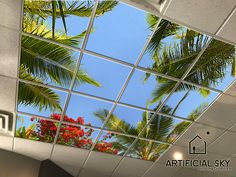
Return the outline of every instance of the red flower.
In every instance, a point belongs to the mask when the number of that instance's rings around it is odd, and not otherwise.
[[[118,154],[119,152],[116,148],[113,152],[113,154]]]
[[[83,137],[85,133],[84,134],[84,130],[77,130],[76,132],[77,136]]]
[[[52,116],[51,117],[56,120],[60,120],[61,116],[60,114],[52,114]]]
[[[53,126],[55,127],[50,127],[51,132],[52,131],[56,131],[57,129],[57,127]]]
[[[77,120],[78,123],[82,125],[84,125],[84,119],[82,117],[78,117]]]
[[[33,121],[37,118],[35,117],[31,117],[31,119],[29,120]]]

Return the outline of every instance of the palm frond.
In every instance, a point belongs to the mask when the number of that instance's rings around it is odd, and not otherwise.
[[[209,104],[205,102],[206,103],[203,103],[195,109],[188,115],[187,119],[189,119],[193,121],[197,119],[204,111],[209,105]]]
[[[170,22],[166,20],[162,20],[159,25],[156,31],[155,31],[153,36],[148,46],[147,51],[149,53],[153,56],[154,55],[160,50],[162,45],[161,42],[161,41],[167,37],[175,35],[180,28],[181,28],[180,26]],[[152,31],[153,29],[157,23],[158,19],[159,18],[153,15],[149,14],[147,18],[147,23],[148,21],[149,27]]]
[[[157,88],[153,91],[152,95],[153,99],[152,98],[151,103],[155,103],[160,100],[166,95],[170,93],[173,88],[175,87],[176,83],[175,81],[169,80],[163,83],[159,84],[158,84]]]
[[[67,16],[72,15],[82,17],[90,17],[93,9],[94,7],[94,3],[89,0],[85,1],[67,1],[65,5],[64,3],[66,2],[61,1],[63,2],[62,6],[58,5],[53,11],[52,5],[50,1],[46,1],[41,0],[37,1],[25,1],[24,8],[25,13],[33,15],[37,15],[44,19],[53,16],[57,18],[65,16],[64,17],[64,18],[69,17]],[[118,3],[117,1],[99,1],[96,12],[97,17],[102,15],[107,12],[111,11]],[[63,16],[62,14],[63,11]]]
[[[74,51],[67,49],[55,44],[27,36],[22,36],[22,43],[21,62],[27,69],[28,67],[29,72],[36,76],[40,77],[44,82],[53,82],[60,85],[65,86],[69,86],[73,77],[74,71],[75,69],[76,59],[74,55]],[[42,25],[35,23],[35,27],[33,28],[26,25],[24,26],[26,31],[32,34],[36,34],[42,37],[46,37],[50,39],[52,37],[52,33],[48,30]],[[55,34],[55,40],[62,43],[69,45],[78,45],[80,39],[84,38],[85,32],[77,36],[72,37],[60,36],[59,34]],[[91,84],[96,86],[100,86],[100,84],[87,75],[83,70],[79,70],[76,77],[77,84],[86,83]]]
[[[212,86],[216,87],[222,80],[225,76],[227,69],[231,66],[233,66],[235,58],[235,47],[232,45],[216,40],[215,41],[214,38],[208,47],[191,71],[186,79],[191,82],[201,85],[209,87]]]
[[[52,3],[52,38],[56,37],[55,36],[55,31],[56,17],[56,10],[57,6],[56,8],[57,4],[57,1],[52,0],[54,1],[50,2]]]
[[[171,143],[175,141],[177,137],[183,133],[192,123],[190,122],[184,121],[182,121],[176,125],[175,124],[175,128],[171,131],[167,137],[166,141]],[[187,117],[187,119],[194,121],[195,120],[199,117],[208,106],[208,103],[202,103],[202,104],[191,112]]]
[[[109,120],[105,126],[111,130],[116,130],[116,131],[128,134],[134,135],[138,135],[138,133],[137,129],[126,122],[124,121],[120,118],[113,114],[111,114],[110,118],[109,116]],[[108,115],[110,110],[102,109],[95,112],[94,111],[94,115],[102,121],[104,122]]]
[[[44,109],[48,109],[48,108],[52,111],[53,111],[57,110],[62,111],[62,109],[60,105],[60,97],[52,90],[48,88],[43,87],[30,84],[27,84],[23,82],[20,82],[19,85],[19,93],[18,101],[19,103],[25,105],[29,105],[37,107],[39,107],[40,112],[44,107]],[[43,84],[43,82],[39,79],[31,75],[28,71],[29,70],[22,65],[21,64],[20,71],[20,75],[19,73],[20,78],[34,82],[41,84]]]

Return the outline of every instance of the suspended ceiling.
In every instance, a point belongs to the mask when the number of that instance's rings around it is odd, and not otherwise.
[[[213,176],[220,176],[222,172],[203,172],[185,168],[179,168],[167,169],[165,166],[166,159],[171,159],[174,152],[178,151],[183,153],[185,159],[200,158],[202,156],[193,155],[189,155],[187,151],[188,141],[197,134],[204,138],[207,142],[208,146],[208,151],[207,158],[231,158],[233,168],[235,160],[235,155],[234,143],[236,130],[234,117],[235,107],[235,99],[236,93],[233,79],[223,88],[210,88],[192,83],[185,79],[191,70],[191,68],[179,78],[175,78],[167,75],[166,78],[172,79],[178,83],[183,83],[210,90],[215,94],[210,101],[211,106],[195,121],[192,124],[184,134],[180,136],[158,160],[153,162],[127,157],[128,151],[122,156],[117,156],[90,150],[79,149],[60,145],[54,142],[50,143],[45,143],[9,136],[1,136],[1,148],[27,155],[40,160],[49,158],[56,162],[69,172],[75,176],[126,176],[156,176],[156,174],[161,174],[161,176],[204,176],[208,177]],[[178,2],[173,0],[165,2],[161,8],[161,12],[151,10],[137,1],[138,7],[147,10],[162,18],[178,24],[186,26],[194,30],[223,41],[232,45],[236,44],[236,39],[234,34],[235,28],[235,9],[236,1],[222,1],[218,0],[213,3],[204,1],[184,1]],[[1,99],[0,108],[15,113],[20,113],[21,115],[30,116],[30,112],[19,111],[16,96],[19,81],[24,81],[17,78],[17,69],[19,65],[20,55],[21,24],[19,19],[14,17],[22,17],[22,1],[1,1],[0,6],[2,10],[0,15],[2,20],[0,31],[2,34],[2,40],[0,48],[2,56],[0,63],[2,67],[0,72],[1,76],[1,91],[0,95]],[[145,111],[145,103],[141,103],[128,97],[135,90],[131,87],[131,92],[127,94],[127,99],[119,101],[112,98],[108,98],[104,95],[97,95],[83,91],[69,90],[68,93],[74,95],[79,94],[100,100],[107,101],[113,105],[123,106],[128,109],[132,109]],[[99,58],[103,58],[107,61],[121,64],[138,72],[146,72],[145,66],[141,66],[130,60],[127,61],[123,58],[108,56],[104,56],[106,53],[95,51],[86,50],[85,45],[82,44],[83,53],[93,55]],[[147,46],[145,45],[139,50],[139,57],[142,64],[142,57]],[[235,170],[234,167],[231,171],[223,172],[225,176],[235,176]],[[178,115],[169,115],[169,117],[178,120],[186,120],[186,118]],[[126,82],[128,91],[129,81],[132,85],[132,78],[128,74]],[[60,91],[68,91],[66,89],[51,85],[51,87]],[[105,127],[99,126],[95,129],[98,131]],[[199,60],[204,51],[201,51],[197,59]],[[156,140],[159,143],[168,143],[168,142]],[[158,73],[149,70],[153,75]],[[89,27],[90,29],[92,20],[89,21]],[[120,89],[125,94],[125,89]],[[133,138],[141,138],[135,135]],[[160,115],[167,116],[160,112]],[[24,31],[23,35],[28,35]],[[205,134],[209,131],[210,135]],[[173,95],[172,99],[176,99]],[[133,5],[133,2],[128,3]],[[79,53],[82,50],[78,49]],[[171,99],[171,94],[168,98]],[[148,139],[141,139],[145,141]]]

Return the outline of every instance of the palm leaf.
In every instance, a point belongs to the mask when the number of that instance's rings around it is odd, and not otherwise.
[[[113,130],[128,134],[134,135],[138,135],[138,133],[137,129],[124,121],[120,118],[113,114],[111,114],[110,118],[109,116],[109,120],[105,126],[111,130]],[[104,122],[107,117],[109,113],[109,110],[103,109],[102,109],[95,112],[94,111],[94,115],[98,118],[103,122]]]
[[[62,20],[65,31],[66,34],[67,32],[67,30],[65,18],[63,7],[63,3],[65,7],[65,3],[63,0],[63,2],[60,0],[56,1],[58,2],[59,10],[60,8],[60,13]]]
[[[56,10],[57,6],[56,8],[57,4],[57,1],[52,0],[54,1],[50,2],[52,3],[52,38],[56,37],[55,36],[55,30],[56,16]]]
[[[23,82],[20,82],[19,85],[19,93],[18,100],[19,104],[35,106],[33,107],[39,107],[40,112],[44,107],[44,109],[48,109],[48,108],[52,111],[53,111],[57,110],[62,111],[62,109],[60,105],[60,99],[58,95],[52,90],[51,89],[35,85],[27,84]],[[20,78],[41,84],[43,84],[43,82],[31,75],[28,71],[29,70],[22,65],[21,64],[20,71]]]
[[[90,17],[93,9],[94,7],[94,3],[90,3],[92,2],[88,0],[86,1],[69,1],[65,2],[68,4],[64,5],[63,6],[62,10],[61,10],[60,6],[53,10],[52,5],[50,1],[46,1],[40,0],[38,1],[25,1],[24,6],[24,12],[28,14],[35,15],[37,15],[44,19],[53,16],[57,18],[62,16],[62,11],[63,9],[63,14],[64,18],[69,17],[67,16],[71,15],[82,17]],[[111,11],[118,3],[117,1],[99,1],[96,12],[96,14],[95,14],[97,17],[102,15],[107,12]]]
[[[161,45],[161,41],[167,37],[171,36],[176,34],[177,32],[181,27],[178,25],[172,23],[166,20],[162,20],[159,25],[157,29],[154,33],[153,37],[152,37],[147,49],[147,53],[148,52],[153,55],[155,55],[155,53],[159,53],[157,52],[161,49],[162,43]],[[157,17],[153,15],[149,14],[147,18],[147,23],[149,24],[149,28],[152,30],[153,30],[158,21],[158,17]]]
[[[22,45],[21,62],[29,71],[31,73],[35,76],[39,77],[45,82],[49,81],[64,86],[69,86],[73,77],[74,72],[76,64],[76,58],[72,55],[74,55],[74,51],[64,48],[58,45],[52,43],[27,36],[22,36]],[[26,32],[50,39],[52,37],[52,33],[43,26],[45,25],[38,25],[36,21],[33,28],[25,23],[24,27]],[[72,37],[56,34],[54,39],[61,43],[68,45],[78,45],[79,41],[85,36],[85,32],[77,36]],[[88,83],[96,86],[100,86],[100,84],[87,75],[84,71],[80,70],[79,71],[76,76],[77,84]]]
[[[212,86],[216,87],[222,80],[225,76],[228,67],[234,65],[235,55],[235,47],[232,45],[219,41],[213,39],[212,41],[206,50],[200,58],[194,67],[191,71],[186,79],[194,83],[205,86],[209,87]]]

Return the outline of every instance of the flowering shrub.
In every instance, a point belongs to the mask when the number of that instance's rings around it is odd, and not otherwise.
[[[34,122],[32,125],[27,128],[24,127],[26,126],[21,126],[16,132],[16,136],[20,137],[39,141],[48,142],[50,143],[53,142],[56,135],[59,123],[57,122],[52,121],[48,120],[40,119],[36,117],[31,117],[30,121]],[[59,135],[57,141],[58,144],[66,145],[80,148],[89,149],[92,145],[93,143],[91,135],[95,131],[91,128],[87,128],[82,126],[78,126],[65,124],[61,124],[60,129]],[[118,154],[119,150],[114,148],[113,143],[109,142],[109,143],[105,141],[107,141],[113,137],[114,135],[110,133],[106,133],[108,134],[104,135],[102,140],[98,142],[95,146],[95,150],[102,152],[105,152],[114,154]],[[64,121],[66,121],[75,124],[84,125],[84,119],[83,117],[79,117],[76,119],[71,118],[67,116],[64,116]],[[59,114],[52,114],[49,119],[58,120],[58,122],[61,118],[61,115]]]
[[[106,142],[107,140],[112,138],[114,135],[109,132],[105,135],[104,135],[102,140],[98,142],[95,146],[95,150],[102,152],[105,152],[114,154],[118,154],[119,152],[119,150],[115,148],[114,149],[114,144],[110,142]]]

